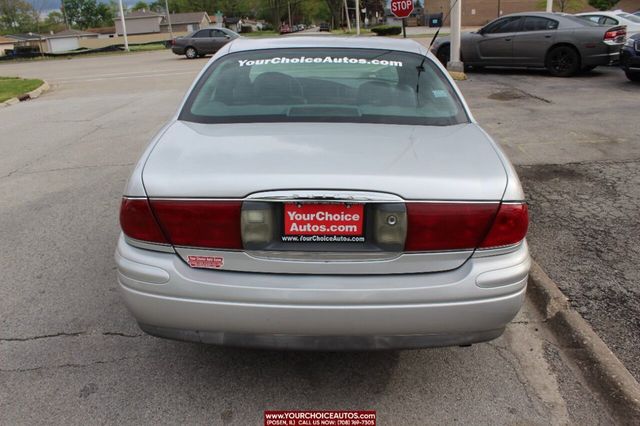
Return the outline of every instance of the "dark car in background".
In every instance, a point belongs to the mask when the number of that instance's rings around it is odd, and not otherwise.
[[[640,34],[635,34],[627,40],[621,51],[620,59],[620,63],[628,79],[635,82],[640,82]]]
[[[322,32],[330,32],[330,27],[328,23],[321,23],[319,26],[319,31]]]
[[[603,26],[568,14],[539,12],[527,12],[503,16],[491,22],[476,32],[462,34],[461,42],[461,60],[467,65],[476,68],[487,66],[502,67],[546,68],[552,75],[562,77],[572,76],[582,70],[590,70],[600,65],[608,65],[617,61],[626,36],[625,26]],[[450,41],[448,37],[437,38],[432,47],[432,51],[442,63],[446,64],[450,57]]]
[[[204,28],[196,31],[184,37],[173,38],[171,47],[173,52],[178,55],[184,55],[189,59],[193,59],[197,57],[202,57],[208,54],[212,54],[216,52],[227,43],[239,37],[239,34],[225,28]]]

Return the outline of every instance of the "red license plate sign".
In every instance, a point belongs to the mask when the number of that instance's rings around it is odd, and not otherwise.
[[[287,203],[284,206],[284,235],[325,236],[362,236],[363,232],[364,222],[363,218],[364,208],[364,204],[335,204],[323,203],[309,204]]]

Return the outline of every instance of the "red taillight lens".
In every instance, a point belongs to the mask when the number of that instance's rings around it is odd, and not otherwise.
[[[123,198],[121,205],[120,216],[120,223],[124,234],[131,238],[143,241],[155,243],[161,243],[166,244],[167,242],[153,215],[148,202],[147,198],[135,199]]]
[[[619,37],[624,38],[626,37],[626,28],[620,28],[618,29],[613,29],[609,31],[605,32],[604,39],[605,40],[614,40]]]
[[[408,227],[404,251],[425,251],[475,249],[480,244],[487,233],[498,210],[499,203],[407,203]]]
[[[151,207],[171,244],[179,246],[222,249],[242,249],[240,220],[241,216],[241,202],[229,201],[154,200],[150,200]]]
[[[500,208],[489,233],[481,244],[480,248],[486,248],[503,246],[515,244],[523,240],[526,235],[528,227],[528,206],[524,203],[504,203]]]

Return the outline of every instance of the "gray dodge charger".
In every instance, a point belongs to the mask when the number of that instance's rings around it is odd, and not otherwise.
[[[624,26],[602,26],[575,16],[561,13],[530,12],[506,15],[491,22],[476,32],[462,34],[460,54],[464,64],[476,68],[487,66],[500,67],[519,67],[546,68],[553,76],[566,77],[571,76],[582,70],[590,70],[600,65],[609,65],[619,59],[620,49],[625,42],[626,30]],[[450,56],[450,41],[448,37],[437,38],[431,49],[443,64],[448,63]]]
[[[524,300],[530,261],[526,240],[529,213],[517,175],[501,149],[478,125],[453,81],[433,55],[415,41],[373,38],[293,37],[256,40],[238,39],[223,47],[200,72],[175,116],[157,134],[140,159],[126,187],[120,213],[122,232],[116,248],[117,277],[126,304],[143,331],[155,336],[214,344],[283,349],[328,350],[355,350],[466,345],[498,338],[519,310]]]

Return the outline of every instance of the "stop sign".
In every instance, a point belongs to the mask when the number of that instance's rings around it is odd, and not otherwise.
[[[398,18],[406,18],[412,13],[414,9],[413,0],[391,0],[390,7],[392,13]]]

